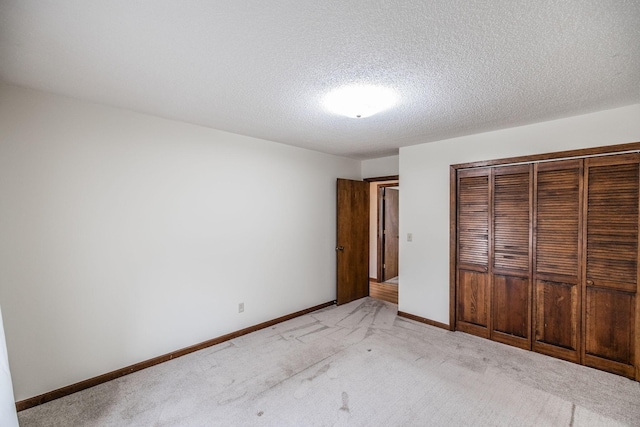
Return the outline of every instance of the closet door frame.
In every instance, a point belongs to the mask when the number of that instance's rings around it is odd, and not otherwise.
[[[533,163],[552,160],[582,158],[605,155],[640,152],[640,141],[630,143],[605,146],[540,154],[457,164],[450,165],[450,279],[450,320],[449,326],[451,331],[460,330],[456,323],[456,310],[457,256],[457,182],[459,170],[481,168],[503,165],[526,163]],[[634,332],[636,361],[635,372],[635,380],[640,381],[640,333],[640,294],[637,294],[636,303],[636,315]],[[532,341],[536,332],[532,330]],[[584,295],[580,295],[582,300]],[[585,343],[581,343],[582,348]]]

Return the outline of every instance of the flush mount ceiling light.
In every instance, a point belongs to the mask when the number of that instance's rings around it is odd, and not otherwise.
[[[331,112],[353,118],[366,118],[391,107],[397,103],[398,97],[394,91],[386,87],[370,85],[352,85],[341,87],[330,92],[324,97],[323,104]]]

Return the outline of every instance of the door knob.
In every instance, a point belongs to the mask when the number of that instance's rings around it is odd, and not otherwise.
[[[339,246],[335,248],[337,249],[335,250],[340,251],[344,251],[344,247],[343,246]]]
[[[593,280],[588,280],[587,279],[586,284],[590,286],[594,285],[594,284]]]

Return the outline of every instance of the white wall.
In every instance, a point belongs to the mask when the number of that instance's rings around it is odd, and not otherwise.
[[[361,161],[361,174],[363,178],[370,178],[390,176],[394,176],[399,174],[399,155],[391,156]]]
[[[640,141],[640,103],[631,106],[541,123],[413,146],[400,149],[400,170],[402,194],[400,201],[400,279],[402,287],[399,297],[399,310],[449,324],[449,166],[453,164],[551,152]],[[413,242],[406,242],[406,233],[413,233]]]
[[[335,178],[361,179],[361,162],[260,140],[0,84],[0,296],[17,401],[271,319],[335,299]],[[237,314],[239,302],[245,302],[245,313]]]

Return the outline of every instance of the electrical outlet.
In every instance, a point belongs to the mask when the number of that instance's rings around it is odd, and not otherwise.
[[[238,308],[238,312],[240,313],[244,312],[244,303],[239,303]]]

